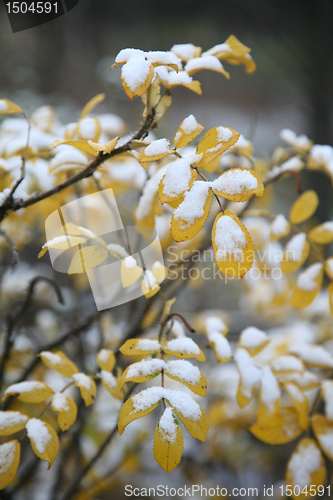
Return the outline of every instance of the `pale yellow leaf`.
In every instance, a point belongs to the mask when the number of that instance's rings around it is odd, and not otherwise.
[[[333,257],[329,257],[325,262],[325,271],[328,276],[332,282],[333,280]]]
[[[48,386],[42,382],[29,381],[25,381],[9,386],[5,391],[2,401],[5,401],[8,397],[12,396],[17,398],[18,400],[29,403],[39,403],[46,400],[54,394],[54,391]]]
[[[183,438],[181,428],[176,418],[172,416],[173,420],[173,424],[165,419],[165,415],[171,409],[167,408],[162,416],[159,420],[156,426],[153,451],[156,462],[166,471],[169,472],[173,470],[179,463],[181,459],[183,451]],[[173,432],[172,434],[169,430],[170,426]],[[172,428],[175,427],[175,430]]]
[[[188,164],[188,172],[189,176],[188,183],[180,189],[178,188],[179,182],[177,180],[177,159],[175,162],[171,163],[166,173],[159,183],[158,193],[161,204],[167,203],[171,205],[173,208],[177,208],[182,201],[185,193],[187,191],[192,187],[197,178],[197,173],[196,169],[192,168]],[[171,182],[175,184],[171,190],[169,185],[170,181],[171,177]],[[174,189],[177,185],[176,191]]]
[[[204,127],[198,123],[196,121],[192,114],[190,116],[183,120],[180,125],[178,129],[174,138],[174,143],[176,150],[186,146],[196,138],[204,129]]]
[[[62,431],[66,431],[68,429],[73,425],[76,420],[77,416],[77,406],[74,400],[70,397],[66,395],[61,393],[56,393],[53,397],[51,401],[51,407],[54,411],[58,413],[57,420],[60,427]]]
[[[28,419],[27,416],[17,411],[0,411],[0,436],[7,436],[15,433],[25,428],[25,425]]]
[[[143,339],[129,339],[119,348],[120,352],[125,355],[140,356],[146,356],[158,353],[161,348],[160,344],[157,340]]]
[[[80,116],[80,120],[82,119],[91,112],[93,108],[103,101],[104,101],[105,98],[105,94],[103,93],[97,95],[90,100],[89,101],[84,107],[82,111]]]
[[[234,130],[230,128],[220,126],[209,130],[204,136],[199,143],[196,150],[196,154],[201,155],[201,159],[196,162],[197,167],[201,167],[211,162],[232,146],[238,141],[240,134]]]
[[[292,273],[298,270],[304,263],[307,259],[310,251],[310,246],[305,234],[306,233],[299,233],[291,238],[287,244],[284,251],[280,265],[282,273],[287,274]]]
[[[295,384],[291,383],[288,383],[283,386],[292,402],[295,409],[298,413],[299,425],[304,430],[308,429],[309,425],[309,420],[308,411],[309,413],[308,401],[302,390]]]
[[[245,168],[234,168],[226,171],[214,181],[210,183],[212,189],[215,194],[229,200],[236,202],[241,202],[249,200],[254,195],[261,197],[264,192],[264,186],[260,177],[255,171]]]
[[[312,417],[311,422],[314,434],[318,441],[322,450],[329,459],[333,461],[333,422],[329,420],[326,416],[319,414],[314,414]]]
[[[168,273],[167,269],[161,262],[157,261],[153,264],[152,269],[153,276],[155,277],[157,283],[159,284],[167,277]]]
[[[50,249],[61,250],[66,250],[75,246],[86,242],[86,238],[81,237],[77,236],[66,235],[54,238],[43,245],[42,249],[38,255],[38,259],[44,256],[46,252]]]
[[[68,272],[70,274],[84,273],[90,270],[95,268],[105,261],[108,257],[108,251],[104,249],[99,246],[94,245],[81,248],[75,253],[72,259]]]
[[[19,465],[20,459],[20,444],[16,439],[11,441],[7,442],[0,445],[0,454],[1,458],[0,473],[0,490],[4,489],[7,486],[12,482],[16,474]]]
[[[299,436],[304,431],[299,424],[297,411],[294,408],[284,407],[275,415],[271,419],[267,419],[264,426],[261,426],[257,423],[251,426],[249,430],[258,439],[269,444],[283,444],[291,442]]]
[[[169,155],[174,153],[169,147],[169,141],[166,139],[160,139],[153,141],[140,153],[139,158],[139,163],[144,163],[157,161]]]
[[[90,146],[86,140],[65,140],[67,141],[55,140],[50,147],[50,149],[52,149],[60,145],[67,145],[72,146],[89,154],[92,156],[96,157],[98,153],[97,152],[97,151]]]
[[[113,351],[112,350],[103,348],[98,352],[96,360],[98,365],[101,370],[112,371],[115,365],[116,361],[115,355]]]
[[[1,98],[3,99],[0,99],[0,114],[11,114],[22,113],[22,109],[17,105],[13,102],[5,98]]]
[[[175,296],[174,298],[167,300],[165,304],[164,305],[163,311],[161,319],[161,323],[163,323],[166,319],[170,313],[172,305],[175,303],[176,299]]]
[[[323,264],[319,263],[315,263],[310,266],[299,275],[295,284],[291,301],[292,306],[296,308],[304,308],[310,305],[316,297],[320,291],[322,286],[324,269]]]
[[[104,152],[108,154],[110,154],[112,150],[116,147],[119,137],[117,137],[105,144],[102,144],[94,142],[90,140],[87,141],[88,144],[94,151],[99,152]]]
[[[42,351],[39,355],[46,366],[53,369],[59,373],[66,377],[72,377],[72,375],[79,372],[78,368],[76,366],[64,353],[59,351],[55,352],[46,351]]]
[[[95,401],[96,395],[96,391],[97,391],[95,382],[92,378],[83,373],[78,373],[73,375],[74,385],[80,389],[81,396],[84,401],[86,406],[91,405]]]
[[[126,267],[129,265],[127,264],[128,260],[126,259],[122,261],[121,266],[121,279],[123,287],[128,287],[134,284],[141,276],[143,271],[141,267],[136,264],[134,267]],[[135,260],[131,257],[130,256],[131,260]]]
[[[319,200],[318,196],[316,192],[312,190],[308,190],[301,194],[297,200],[293,204],[290,211],[290,222],[294,224],[298,224],[305,221],[311,217],[315,212],[319,204]]]
[[[34,452],[38,457],[45,461],[49,463],[49,468],[51,467],[57,456],[59,449],[59,440],[57,434],[51,425],[37,418],[31,418],[26,425],[27,435],[30,440],[31,445]]]

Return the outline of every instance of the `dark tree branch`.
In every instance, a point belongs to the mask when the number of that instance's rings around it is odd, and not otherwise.
[[[12,249],[13,261],[12,263],[15,265],[18,263],[19,259],[19,253],[14,243],[4,230],[0,229],[0,235],[2,235],[4,237],[8,244],[11,248]]]

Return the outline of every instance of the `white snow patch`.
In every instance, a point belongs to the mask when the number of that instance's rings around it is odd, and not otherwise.
[[[26,382],[21,382],[10,386],[6,389],[4,395],[9,394],[19,394],[28,392],[32,392],[45,389],[45,384],[41,382],[29,381],[24,381]]]
[[[98,131],[96,120],[95,118],[91,117],[85,117],[80,121],[79,126],[79,131],[82,138],[86,140],[93,140],[96,138]]]
[[[284,355],[276,358],[271,362],[271,366],[274,371],[279,372],[301,372],[301,374],[304,370],[304,366],[303,363],[300,359],[295,356],[288,355]]]
[[[136,267],[137,265],[136,259],[131,256],[129,256],[125,258],[124,263],[126,269],[132,269]]]
[[[9,108],[9,107],[6,101],[2,99],[0,101],[0,112],[5,111]]]
[[[267,342],[268,340],[267,334],[263,331],[255,327],[248,327],[242,331],[240,335],[240,342],[241,346],[247,349],[255,349],[259,347],[263,344]]]
[[[261,375],[261,370],[257,367],[254,364],[251,357],[245,349],[237,349],[235,355],[235,359],[240,375],[242,383],[242,392],[244,397],[251,400],[253,390],[257,385],[260,379]]]
[[[156,340],[146,339],[140,339],[137,344],[135,348],[135,349],[145,351],[159,351],[161,347],[160,343]]]
[[[204,69],[216,70],[218,71],[223,70],[223,66],[221,63],[215,56],[211,55],[203,55],[203,56],[195,58],[190,59],[187,63],[185,67],[185,71],[188,72],[193,72],[198,71]]]
[[[185,133],[185,134],[189,135],[194,132],[196,131],[198,124],[193,114],[192,114],[183,120],[183,121],[180,126],[180,127]]]
[[[16,441],[11,441],[0,445],[0,475],[1,475],[5,474],[12,464],[15,458],[16,445]]]
[[[329,420],[333,420],[333,382],[329,380],[327,380],[322,383],[321,389],[326,404],[325,407],[325,411],[326,415]]]
[[[232,217],[228,215],[224,215],[219,218],[216,224],[215,237],[215,244],[217,248],[217,259],[221,261],[226,260],[230,260],[239,262],[243,262],[244,258],[244,248],[246,247],[247,243],[246,237],[242,229]]]
[[[68,404],[67,397],[67,396],[61,393],[58,393],[54,395],[52,399],[52,407],[56,410],[68,412],[70,408]]]
[[[117,381],[113,374],[107,371],[103,370],[102,369],[99,375],[103,382],[110,388],[116,388],[117,384]]]
[[[222,333],[226,331],[227,327],[223,320],[221,318],[214,316],[210,316],[212,317],[208,317],[205,321],[205,324],[208,335],[217,331]]]
[[[271,225],[271,231],[274,236],[277,236],[283,234],[287,232],[289,226],[289,222],[288,221],[283,214],[278,214],[275,218]]]
[[[274,413],[275,403],[281,399],[281,393],[278,382],[275,376],[269,367],[270,366],[265,366],[262,370],[262,375],[260,391],[261,400],[270,413]]]
[[[180,337],[175,339],[174,339],[167,342],[166,349],[175,352],[181,352],[190,355],[194,354],[195,355],[199,355],[200,353],[200,349],[196,343],[191,339],[186,337]]]
[[[204,207],[209,195],[209,188],[207,182],[195,181],[193,185],[190,190],[185,193],[184,201],[182,202],[174,212],[174,216],[175,220],[180,221],[180,225],[181,229],[185,229],[191,226],[195,221],[199,219],[205,215]]]
[[[162,433],[163,437],[161,439],[166,440],[171,443],[171,444],[175,442],[177,433],[177,426],[174,420],[174,419],[171,408],[167,407],[164,412],[159,421],[159,429]]]
[[[47,359],[50,363],[51,365],[55,366],[60,364],[64,364],[64,360],[58,355],[48,351],[43,351],[39,353],[41,355]]]
[[[176,160],[170,163],[163,179],[163,192],[166,196],[176,198],[180,197],[184,192],[188,190],[191,179],[191,169],[190,165],[196,161],[196,154],[188,157]]]
[[[257,189],[258,185],[258,181],[254,175],[248,170],[234,169],[236,170],[228,170],[214,181],[209,183],[210,187],[212,188],[230,195],[236,194],[240,194],[247,190],[249,191]]]
[[[297,355],[307,363],[313,365],[320,367],[329,367],[333,368],[333,357],[324,347],[316,345],[308,344],[298,344],[300,345],[293,346],[290,350],[291,353]]]
[[[291,473],[293,479],[292,482],[293,485],[298,485],[301,491],[305,486],[310,486],[313,473],[322,465],[322,459],[321,454],[318,448],[311,441],[307,445],[303,447],[294,454],[289,462],[288,467]]]
[[[148,376],[156,373],[161,372],[161,370],[165,368],[165,362],[161,359],[150,359],[148,360],[143,360],[139,362],[133,364],[129,366],[126,378],[127,379],[140,376]]]
[[[145,287],[149,289],[150,288],[155,287],[153,286],[157,283],[154,275],[151,270],[146,270],[144,273],[144,283]]]
[[[164,369],[165,373],[169,374],[174,377],[177,377],[191,385],[196,385],[200,380],[200,375],[201,377],[200,371],[196,366],[192,365],[189,361],[183,360],[173,360],[167,362]]]
[[[216,352],[219,358],[223,360],[224,359],[230,359],[232,354],[230,345],[228,341],[224,336],[222,333],[217,332],[213,332],[208,334],[208,340],[214,344]]]
[[[73,374],[72,377],[77,384],[81,387],[83,387],[87,390],[90,391],[91,389],[91,381],[89,377],[83,373],[75,373],[77,374]]]
[[[317,286],[317,282],[316,281],[320,274],[323,268],[323,264],[317,263],[311,265],[297,277],[297,287],[302,290],[306,291],[311,292],[315,290]]]
[[[1,411],[0,414],[0,430],[4,430],[8,427],[13,427],[13,426],[25,424],[27,422],[28,418],[27,416],[17,411]]]
[[[151,62],[147,60],[144,55],[137,55],[134,57],[130,57],[122,69],[122,76],[128,87],[133,92],[139,87],[146,82],[148,76],[150,72]]]
[[[135,212],[135,216],[137,220],[141,220],[148,216],[151,212],[153,203],[161,180],[165,174],[168,167],[168,165],[166,165],[159,169],[147,182],[144,188]]]
[[[145,149],[144,152],[146,156],[151,157],[167,153],[170,149],[169,148],[170,144],[169,140],[163,138],[151,142]]]
[[[115,253],[126,259],[127,256],[128,258],[128,254],[124,247],[118,244],[117,244],[112,243],[107,245],[107,250],[111,252],[112,254],[113,252]]]
[[[288,242],[285,248],[286,252],[286,256],[290,261],[297,262],[301,261],[306,241],[306,234],[304,233],[300,233],[298,234],[293,236]]]
[[[38,452],[42,454],[45,450],[47,445],[51,439],[51,436],[47,427],[45,423],[39,419],[33,418],[27,422],[26,427],[28,437],[33,441]]]
[[[219,142],[227,142],[231,138],[233,134],[231,130],[226,127],[219,126],[218,128],[217,126],[217,138]]]

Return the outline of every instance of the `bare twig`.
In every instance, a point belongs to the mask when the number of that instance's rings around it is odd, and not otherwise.
[[[19,262],[19,253],[14,243],[4,230],[0,229],[0,235],[2,235],[5,239],[11,248],[12,249],[13,261],[12,263],[15,265]]]

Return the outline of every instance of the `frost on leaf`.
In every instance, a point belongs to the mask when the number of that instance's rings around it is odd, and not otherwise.
[[[171,408],[166,408],[163,414],[157,423],[155,432],[154,443],[154,457],[157,462],[165,471],[169,472],[175,468],[179,463],[181,459],[183,451],[183,438],[181,428],[177,420],[172,414]]]
[[[197,177],[197,171],[190,166],[195,160],[197,156],[193,155],[188,157],[176,160],[169,164],[166,172],[163,178],[160,182],[158,191],[161,204],[167,203],[171,203],[182,199],[184,193],[191,188]]]
[[[95,401],[96,395],[96,384],[92,378],[83,373],[78,373],[73,375],[74,385],[80,389],[81,396],[84,401],[86,406],[90,405]]]
[[[212,197],[212,193],[206,182],[196,181],[188,192],[185,193],[184,200],[174,212],[171,221],[171,232],[175,241],[179,242],[188,240],[194,238],[202,228],[208,216]]]
[[[3,401],[10,396],[16,397],[20,401],[31,403],[38,403],[44,401],[53,395],[54,391],[48,386],[42,382],[29,381],[25,381],[9,386],[5,391]]]
[[[204,127],[198,123],[192,114],[186,118],[182,121],[178,129],[174,138],[174,144],[177,149],[187,146],[191,142],[204,130]]]
[[[316,496],[318,486],[322,487],[325,483],[326,477],[326,466],[321,452],[317,444],[314,439],[307,438],[303,438],[300,442],[288,461],[286,473],[286,484],[290,485],[294,493],[291,497],[295,500],[298,499],[302,500],[309,497],[308,490],[311,486],[311,495]],[[299,489],[301,493],[297,494]],[[302,492],[303,488],[306,491]]]
[[[298,224],[305,221],[311,217],[315,212],[319,203],[319,199],[317,193],[312,190],[308,190],[301,194],[297,200],[293,204],[290,211],[290,221],[294,224]]]
[[[20,457],[20,444],[17,440],[13,440],[0,445],[0,490],[4,489],[8,485],[12,482],[16,474],[19,465]]]
[[[42,351],[39,355],[46,366],[56,371],[62,375],[66,377],[70,377],[79,371],[74,363],[63,353],[58,351],[59,352],[54,353],[50,351]]]
[[[309,243],[306,238],[306,233],[300,233],[293,236],[288,242],[286,246],[282,257],[281,264],[281,270],[283,274],[292,273],[298,270],[304,263],[309,255],[310,247]]]
[[[292,301],[291,302],[293,307],[300,308],[304,308],[310,305],[316,297],[320,290],[322,285],[324,268],[323,270],[323,264],[319,263],[316,263],[309,266],[306,270],[299,274],[297,278],[296,284],[293,291]]]
[[[234,130],[230,128],[220,126],[209,130],[204,136],[199,143],[196,150],[196,154],[201,155],[201,159],[197,163],[197,167],[201,167],[206,165],[211,162],[232,146],[238,141],[240,134]]]
[[[51,408],[58,414],[57,418],[59,426],[63,432],[71,427],[76,420],[77,414],[77,407],[75,401],[70,397],[64,394],[60,393],[56,393],[53,397],[51,401]]]
[[[225,172],[219,177],[209,184],[215,194],[229,200],[236,202],[241,202],[249,200],[254,195],[261,197],[264,191],[264,187],[259,175],[255,171],[244,168],[237,168],[233,169],[230,169]]]
[[[212,242],[217,265],[220,271],[229,275],[241,277],[248,272],[252,265],[255,253],[253,243],[249,233],[237,216],[231,212],[226,210],[223,214],[219,214],[215,220],[212,233]]]
[[[57,434],[53,428],[47,423],[41,420],[36,418],[31,418],[26,425],[27,435],[30,440],[34,453],[40,458],[45,461],[49,462],[49,469],[54,461],[58,453],[59,447],[59,440]]]

